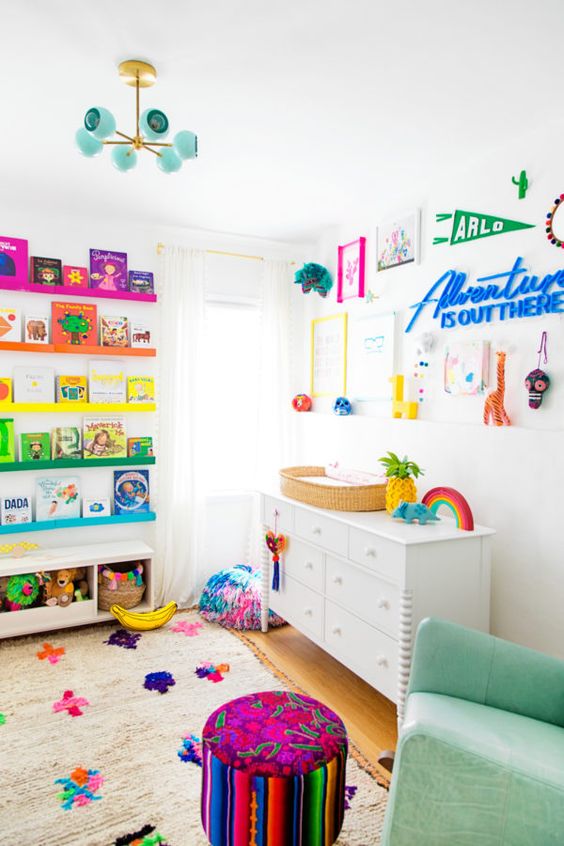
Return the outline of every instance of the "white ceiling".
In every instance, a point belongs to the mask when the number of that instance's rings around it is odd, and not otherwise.
[[[453,166],[532,127],[546,126],[559,107],[563,3],[559,0],[439,0],[391,2],[382,0],[115,0],[0,0],[0,210],[6,218],[11,204],[109,216],[306,242],[322,229],[380,201],[406,197],[441,168]],[[114,112],[122,132],[133,130],[133,92],[119,81],[115,65],[126,57],[152,60],[160,73],[156,86],[143,94],[142,106],[157,105],[168,113],[173,131],[187,127],[199,135],[200,157],[169,177],[157,170],[151,154],[143,154],[136,170],[124,175],[112,168],[107,149],[98,159],[86,160],[74,149],[74,135],[88,106],[102,104]]]

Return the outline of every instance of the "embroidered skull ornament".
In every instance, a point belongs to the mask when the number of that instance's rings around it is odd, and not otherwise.
[[[528,403],[530,408],[537,409],[541,406],[544,394],[550,386],[550,378],[542,369],[535,369],[529,373],[525,380],[525,386],[529,394],[529,398]]]

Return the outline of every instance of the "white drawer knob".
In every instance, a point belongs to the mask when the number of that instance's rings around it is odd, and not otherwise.
[[[310,561],[305,561],[304,564],[305,569],[313,569],[313,563]]]
[[[378,608],[387,609],[389,609],[390,605],[388,600],[382,597],[378,600],[377,605]]]
[[[377,655],[376,662],[378,666],[387,666],[388,663],[386,657],[381,655],[382,656],[378,656]]]
[[[371,547],[365,547],[364,552],[366,557],[376,557],[376,552],[375,548]]]
[[[343,583],[343,579],[342,577],[337,575],[337,576],[334,577],[333,582],[338,585],[342,584]]]
[[[321,527],[319,526],[314,526],[316,525],[312,526],[312,533],[317,535],[321,535],[322,531]]]
[[[305,608],[304,610],[304,614],[307,616],[312,616],[313,612],[311,608]]]
[[[338,626],[336,626],[332,628],[332,634],[336,635],[340,635],[341,633],[341,628]]]

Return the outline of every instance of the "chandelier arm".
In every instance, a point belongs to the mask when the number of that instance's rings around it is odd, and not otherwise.
[[[104,140],[101,142],[105,145],[124,145],[131,146],[131,142],[129,141],[114,141]]]
[[[161,153],[156,150],[152,149],[152,147],[144,143],[142,146],[142,148],[147,150],[159,157],[161,157]]]
[[[131,137],[117,130],[115,130],[115,134],[123,138],[126,138],[129,142],[133,143],[134,139]]]
[[[136,76],[136,136],[139,137],[140,133],[139,129],[140,115],[140,94],[139,75],[139,71],[137,71]]]
[[[150,141],[149,144],[152,147],[160,146],[161,147],[173,147],[173,143],[160,142],[156,142]],[[146,142],[143,146],[147,146]]]

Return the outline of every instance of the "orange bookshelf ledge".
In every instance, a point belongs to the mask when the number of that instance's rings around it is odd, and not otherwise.
[[[42,353],[73,354],[91,355],[132,356],[152,357],[156,356],[156,349],[148,347],[133,348],[129,347],[114,347],[87,345],[36,344],[32,343],[0,341],[0,350]]]

